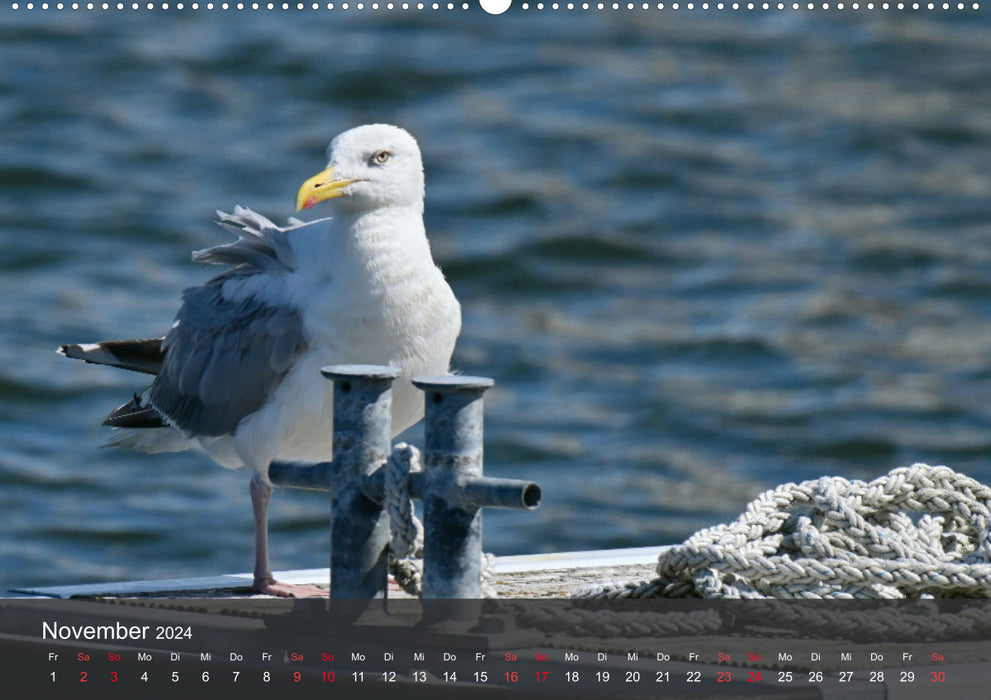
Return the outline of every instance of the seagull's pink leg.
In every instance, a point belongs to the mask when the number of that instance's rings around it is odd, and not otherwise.
[[[254,513],[255,541],[254,589],[261,594],[282,597],[301,597],[328,596],[327,590],[312,585],[296,585],[277,582],[271,574],[268,551],[268,508],[274,488],[266,474],[256,472],[251,479],[250,486],[251,499]]]

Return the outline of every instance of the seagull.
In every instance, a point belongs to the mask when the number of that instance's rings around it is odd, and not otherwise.
[[[246,208],[236,207],[232,215],[217,211],[220,224],[238,235],[235,241],[193,252],[194,261],[228,266],[204,285],[186,289],[172,328],[161,338],[64,345],[58,351],[68,357],[155,375],[149,387],[109,414],[104,423],[114,429],[106,444],[152,453],[198,449],[226,468],[248,467],[255,528],[254,588],[258,593],[283,597],[326,595],[324,588],[278,583],[271,574],[268,543],[268,508],[274,488],[267,473],[271,461],[321,462],[332,457],[332,386],[319,375],[322,366],[337,364],[389,364],[402,372],[393,389],[392,428],[396,435],[423,418],[423,399],[410,382],[412,376],[447,374],[461,323],[460,305],[432,256],[423,224],[424,176],[419,146],[411,134],[396,126],[375,123],[346,130],[330,142],[327,168],[304,182],[297,194],[297,212],[333,199],[335,216],[306,222],[291,218],[285,228]]]

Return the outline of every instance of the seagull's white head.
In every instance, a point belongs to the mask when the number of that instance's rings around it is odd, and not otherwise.
[[[328,145],[328,168],[304,182],[297,195],[297,210],[308,209],[325,200],[340,198],[340,208],[351,211],[363,211],[392,206],[417,206],[422,212],[424,192],[424,179],[421,155],[415,139],[407,132],[399,127],[383,124],[374,124],[356,127],[340,134]]]

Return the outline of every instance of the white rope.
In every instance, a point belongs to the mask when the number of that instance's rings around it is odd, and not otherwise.
[[[498,595],[495,586],[495,555],[483,552],[481,564],[481,596],[484,598],[496,598]]]
[[[390,556],[389,569],[400,588],[410,595],[417,597],[422,596],[422,564],[424,533],[422,524],[415,515],[409,488],[410,474],[421,471],[420,452],[416,447],[405,443],[398,443],[385,464],[385,507],[390,523]],[[493,585],[495,557],[483,552],[481,566],[481,585],[483,597],[496,597]]]
[[[406,443],[398,443],[385,464],[385,506],[390,522],[390,547],[389,569],[400,588],[409,594],[418,597],[422,589],[422,570],[413,562],[413,558],[422,558],[423,542],[423,526],[414,513],[409,491],[409,478],[411,473],[421,471],[419,449]]]
[[[655,580],[611,583],[584,591],[578,597],[601,599],[642,598],[760,598],[766,601],[732,609],[727,628],[749,625],[827,634],[835,638],[910,641],[920,639],[960,639],[991,630],[991,613],[983,608],[943,613],[921,597],[991,597],[991,489],[944,466],[914,465],[868,482],[831,477],[779,486],[758,496],[735,522],[699,531],[681,545],[667,550],[659,558]],[[914,598],[913,607],[844,609],[788,605],[773,599],[867,598]],[[714,624],[704,616],[712,611],[702,611],[665,624],[675,624],[682,634],[693,634],[694,615],[703,615],[704,624]],[[570,612],[559,617],[576,634],[588,620],[572,620]],[[656,615],[645,615],[640,624],[661,624]]]
[[[946,467],[915,464],[869,482],[832,477],[780,486],[757,497],[736,521],[697,532],[681,545],[665,551],[659,559],[654,581],[604,586],[584,593],[584,597],[816,598],[854,598],[991,597],[991,488]]]
[[[410,474],[421,471],[419,449],[406,443],[399,443],[395,447],[385,466],[385,501],[390,520],[390,551],[396,558],[422,555],[423,539],[423,524],[415,517],[409,491],[409,482]]]

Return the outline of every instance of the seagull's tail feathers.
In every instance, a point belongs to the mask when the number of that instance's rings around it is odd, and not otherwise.
[[[187,450],[195,446],[175,430],[171,428],[159,428],[155,429],[139,428],[115,428],[109,438],[100,447],[113,447],[126,448],[146,453],[178,452]]]
[[[164,355],[162,346],[163,338],[150,339],[120,340],[95,343],[62,345],[57,351],[61,355],[95,364],[105,365],[150,374],[158,374]]]
[[[191,441],[172,428],[149,403],[145,391],[144,395],[135,394],[131,401],[113,410],[103,422],[115,429],[102,446],[128,448],[147,453],[171,452],[187,450],[192,446]],[[83,344],[67,344],[60,347],[57,352],[66,357],[82,360],[89,363],[116,367],[154,375],[158,373],[163,359],[162,338],[152,339],[122,340]]]
[[[142,394],[135,394],[131,401],[116,408],[106,418],[102,424],[113,427],[112,435],[103,443],[102,447],[122,447],[148,453],[173,452],[189,449],[192,445],[190,440],[184,437],[167,423],[163,417],[148,401],[148,390]]]
[[[147,390],[144,394],[135,394],[131,401],[116,408],[106,418],[102,424],[116,428],[153,429],[170,427],[163,417],[150,403]]]

